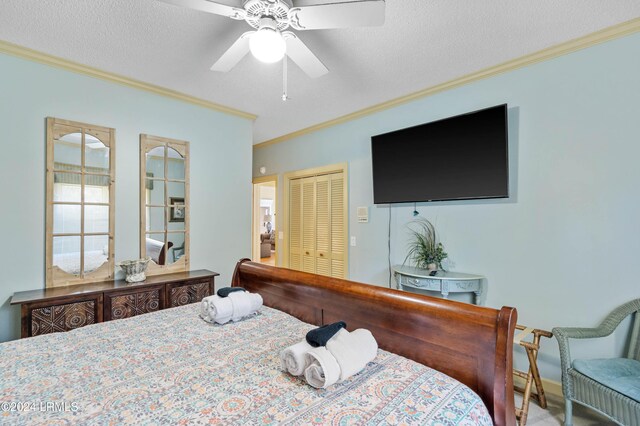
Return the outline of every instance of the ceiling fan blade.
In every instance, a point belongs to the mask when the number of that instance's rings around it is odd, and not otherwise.
[[[304,7],[295,7],[289,10],[289,15],[291,26],[297,30],[307,30],[340,28],[370,26],[379,26],[385,23],[385,0],[363,0],[361,1],[354,1],[306,6]]]
[[[288,31],[283,33],[282,34],[286,43],[286,55],[290,58],[311,78],[316,78],[328,73],[328,69],[294,33]]]
[[[256,31],[248,31],[241,35],[239,39],[221,56],[211,68],[212,71],[227,72],[237,65],[240,60],[250,51],[249,42],[251,35]]]
[[[206,0],[158,0],[166,3],[184,7],[206,12],[224,16],[240,20],[245,19],[246,13],[244,9],[237,8],[221,4]]]

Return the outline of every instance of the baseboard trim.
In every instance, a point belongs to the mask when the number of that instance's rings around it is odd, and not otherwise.
[[[563,398],[562,385],[561,383],[550,379],[545,378],[541,378],[542,384],[545,394],[550,394],[557,397],[561,399]],[[514,375],[514,385],[524,388],[526,381],[522,378]],[[535,385],[533,385],[533,391],[535,391]]]
[[[251,120],[255,120],[257,116],[249,113],[202,99],[176,91],[123,76],[78,63],[31,49],[4,41],[0,40],[0,53],[6,54],[73,72],[86,75],[95,78],[149,92],[217,111]]]
[[[552,59],[608,41],[632,34],[640,30],[640,17],[602,30],[517,58],[498,65],[483,69],[474,73],[433,86],[414,93],[385,102],[318,124],[272,139],[253,145],[254,149],[264,148],[269,146],[350,121],[385,110],[419,99],[434,95],[438,93],[465,85],[537,63]]]

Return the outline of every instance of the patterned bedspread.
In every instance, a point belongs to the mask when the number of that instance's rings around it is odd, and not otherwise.
[[[70,332],[47,335],[0,344],[0,424],[39,424],[54,425],[77,424],[104,425],[209,425],[213,424],[250,425],[286,424],[295,425],[491,425],[492,421],[480,398],[463,384],[443,374],[405,358],[380,350],[378,356],[363,372],[327,390],[315,390],[302,380],[281,371],[278,355],[281,349],[302,339],[311,326],[277,310],[266,308],[256,317],[222,326],[208,324],[198,318],[196,304],[122,320],[93,325]]]

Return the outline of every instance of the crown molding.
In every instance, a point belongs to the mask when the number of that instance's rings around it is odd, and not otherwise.
[[[465,76],[458,78],[397,98],[321,123],[263,142],[253,145],[254,149],[264,148],[269,146],[350,121],[388,109],[422,98],[488,78],[537,63],[552,59],[608,41],[626,36],[640,31],[640,17],[572,40],[493,66]]]
[[[4,41],[0,40],[0,53],[4,53],[10,55],[81,74],[118,84],[149,92],[206,108],[233,115],[250,120],[255,120],[258,116],[229,107],[211,102],[176,91],[98,69],[44,53]]]

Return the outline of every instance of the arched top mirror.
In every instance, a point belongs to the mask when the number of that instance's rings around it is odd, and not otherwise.
[[[140,142],[141,191],[140,206],[140,249],[141,257],[151,257],[148,271],[151,275],[185,270],[189,269],[189,146],[187,142],[147,135],[141,135]]]
[[[113,164],[115,141],[113,129],[52,118],[47,118],[47,211],[46,242],[46,287],[64,286],[94,281],[113,279],[114,270],[114,169]]]

